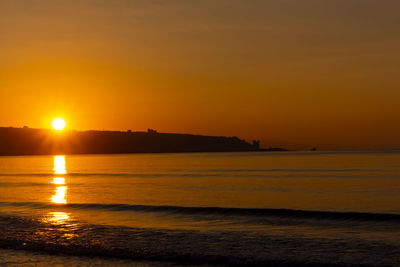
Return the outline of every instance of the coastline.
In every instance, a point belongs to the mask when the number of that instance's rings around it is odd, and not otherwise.
[[[160,133],[150,129],[146,132],[133,132],[129,130],[125,132],[117,131],[70,131],[56,132],[53,130],[25,128],[0,127],[0,156],[46,155],[65,154],[63,155],[84,154],[106,154],[159,153],[187,153],[210,152],[235,152],[278,151],[286,151],[285,149],[279,148],[260,148],[260,142],[256,140],[250,143],[236,137],[212,136],[172,133]]]

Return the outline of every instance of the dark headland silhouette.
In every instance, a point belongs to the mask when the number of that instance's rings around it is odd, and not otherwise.
[[[60,154],[106,154],[129,153],[165,153],[188,152],[228,152],[251,151],[284,151],[284,149],[276,148],[260,149],[260,141],[253,141],[251,144],[236,137],[225,137],[194,135],[190,134],[160,133],[150,129],[146,132],[133,132],[129,130],[125,132],[117,131],[62,131],[58,132],[53,130],[26,128],[0,127],[0,155],[37,155]]]

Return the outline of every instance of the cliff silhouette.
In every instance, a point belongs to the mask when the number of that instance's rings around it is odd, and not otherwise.
[[[146,132],[118,131],[58,131],[44,129],[0,127],[0,155],[36,155],[59,154],[101,154],[134,153],[163,153],[186,152],[225,152],[248,151],[262,151],[259,147],[259,141],[255,141],[251,144],[236,137],[230,137],[208,136],[187,134],[161,133],[150,129]]]

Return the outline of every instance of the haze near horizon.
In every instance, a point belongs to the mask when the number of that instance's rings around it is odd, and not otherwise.
[[[177,132],[210,135],[238,136],[247,140],[260,139],[262,146],[286,147],[292,149],[308,149],[314,146],[323,149],[400,149],[399,103],[400,95],[398,74],[400,69],[400,2],[392,0],[284,1],[181,1],[136,1],[116,0],[50,1],[0,0],[0,115],[0,126],[50,128],[52,119],[57,117],[64,118],[71,129],[143,130],[150,128],[163,132]]]

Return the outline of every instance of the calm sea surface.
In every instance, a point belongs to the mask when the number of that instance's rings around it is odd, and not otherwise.
[[[271,264],[280,266],[333,264],[339,266],[400,266],[400,152],[251,152],[244,153],[145,154],[0,157],[0,249],[0,264],[12,258],[16,264],[38,258],[37,264],[61,261],[68,265],[90,264],[151,266],[168,264],[255,265]],[[69,262],[59,258],[77,254]]]

